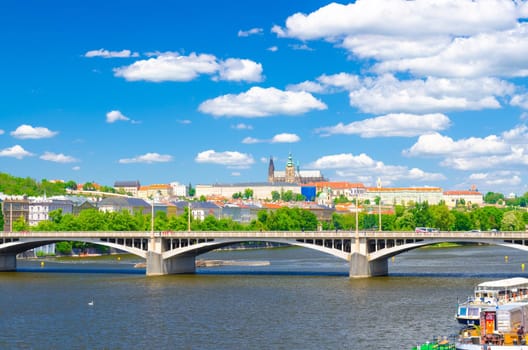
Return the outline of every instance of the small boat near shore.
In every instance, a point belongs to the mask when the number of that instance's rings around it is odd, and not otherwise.
[[[528,278],[518,277],[513,278],[491,281],[482,282],[475,287],[473,295],[469,297],[464,302],[458,303],[456,316],[455,317],[459,323],[467,325],[475,324],[476,325],[480,324],[480,315],[482,310],[490,307],[494,307],[511,303],[522,302],[528,302]]]

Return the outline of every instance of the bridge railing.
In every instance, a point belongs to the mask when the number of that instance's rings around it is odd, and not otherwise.
[[[43,232],[23,231],[25,232],[0,232],[0,238],[63,238],[67,240],[69,238],[148,238],[152,237],[179,238],[274,238],[299,239],[304,238],[335,239],[346,238],[348,239],[356,237],[356,231],[345,230],[331,231],[153,231],[65,231]],[[381,239],[429,238],[450,239],[528,239],[528,232],[521,231],[491,232],[444,231],[434,232],[395,231],[358,231],[358,236],[362,238]]]

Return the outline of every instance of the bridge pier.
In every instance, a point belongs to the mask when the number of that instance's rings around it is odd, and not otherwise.
[[[369,262],[368,258],[365,255],[355,252],[351,254],[350,263],[349,278],[361,278],[379,276],[384,276],[388,275],[388,259],[381,259]]]
[[[163,259],[162,254],[157,253],[150,251],[147,253],[146,266],[146,276],[156,276],[170,274],[184,274],[195,273],[196,269],[195,264],[195,255],[189,255],[177,256],[167,259]]]
[[[16,271],[16,254],[0,254],[0,271]]]

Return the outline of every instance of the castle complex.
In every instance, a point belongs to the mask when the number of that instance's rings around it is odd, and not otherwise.
[[[293,160],[291,153],[290,152],[286,166],[284,171],[275,170],[274,162],[271,156],[268,168],[268,183],[281,183],[304,184],[312,182],[316,182],[327,181],[319,170],[300,170],[299,165],[295,166]]]

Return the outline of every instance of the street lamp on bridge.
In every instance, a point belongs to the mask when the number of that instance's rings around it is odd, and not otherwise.
[[[378,205],[379,223],[379,229],[380,233],[382,230],[381,211],[381,179],[378,177],[377,183],[378,193],[379,194],[378,199]]]

